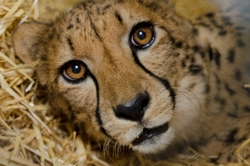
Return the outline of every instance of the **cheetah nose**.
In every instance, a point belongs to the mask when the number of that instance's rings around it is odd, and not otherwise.
[[[137,95],[136,96],[131,102],[119,105],[117,107],[114,111],[116,116],[116,117],[125,119],[133,121],[141,121],[147,108],[148,108],[149,102],[149,94],[146,92],[145,94],[141,94],[141,93]]]

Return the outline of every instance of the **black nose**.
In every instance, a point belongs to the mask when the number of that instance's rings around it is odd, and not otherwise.
[[[141,121],[148,106],[149,102],[149,95],[147,92],[144,94],[138,94],[131,102],[119,105],[117,107],[114,111],[116,116],[119,118],[121,118],[133,121]]]

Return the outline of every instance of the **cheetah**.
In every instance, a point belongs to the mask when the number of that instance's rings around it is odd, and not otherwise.
[[[128,147],[143,154],[159,154],[166,158],[190,153],[190,148],[208,157],[215,156],[216,161],[221,163],[236,160],[233,156],[235,149],[245,140],[249,138],[250,124],[250,91],[243,86],[248,81],[247,72],[247,37],[245,32],[248,28],[235,25],[232,17],[218,13],[208,13],[192,21],[180,17],[175,11],[171,2],[164,0],[103,0],[83,0],[69,11],[64,13],[51,23],[44,23],[33,21],[25,23],[18,27],[13,37],[13,44],[17,55],[23,62],[28,63],[39,59],[39,63],[36,67],[37,78],[42,85],[47,87],[51,105],[55,108],[56,112],[63,113],[66,117],[86,130],[87,134],[95,140],[102,143],[108,140],[122,146]]]

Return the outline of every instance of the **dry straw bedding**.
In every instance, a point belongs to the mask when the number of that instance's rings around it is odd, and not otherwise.
[[[65,130],[60,129],[59,119],[54,118],[50,113],[50,108],[46,101],[46,97],[41,97],[43,93],[43,89],[39,89],[38,83],[34,78],[34,70],[31,68],[40,62],[34,62],[30,64],[22,64],[15,56],[11,42],[11,36],[15,28],[21,23],[27,20],[39,20],[46,21],[53,19],[51,15],[55,16],[60,10],[64,10],[66,6],[70,6],[78,0],[69,1],[65,0],[41,0],[39,3],[38,0],[0,0],[0,91],[0,165],[12,166],[21,165],[29,166],[42,165],[53,165],[57,166],[65,165],[69,166],[74,165],[109,165],[108,162],[101,159],[102,151],[96,150],[98,146],[94,144],[89,140],[83,142],[71,126],[66,124]],[[194,152],[195,160],[190,161],[179,159],[175,163],[167,161],[156,163],[154,165],[213,165],[206,162],[206,158]],[[153,163],[145,160],[138,154],[134,154],[124,162],[119,162],[119,165],[134,165],[135,161],[139,165],[153,165]],[[246,146],[250,140],[248,140],[235,152],[242,160],[240,153]],[[239,160],[239,163],[234,165],[250,165],[248,161]],[[117,165],[117,161],[112,161],[113,165]]]

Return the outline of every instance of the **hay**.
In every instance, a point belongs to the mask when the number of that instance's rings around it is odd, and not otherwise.
[[[66,131],[60,128],[60,120],[53,117],[50,113],[50,108],[46,99],[43,95],[43,90],[38,86],[38,82],[34,78],[34,70],[31,68],[35,66],[40,62],[34,62],[30,64],[22,64],[15,56],[11,41],[11,37],[17,25],[27,20],[38,20],[47,21],[52,19],[62,10],[66,9],[65,6],[70,6],[78,1],[56,0],[52,1],[48,0],[44,0],[38,3],[38,0],[0,0],[0,87],[1,85],[0,94],[0,165],[9,166],[26,165],[24,166],[50,165],[59,166],[64,165],[68,166],[79,165],[84,165],[109,166],[108,162],[103,160],[102,151],[98,150],[98,145],[91,143],[91,140],[83,141],[74,130],[70,124],[66,124]],[[203,155],[196,154],[194,158],[186,159],[179,159],[175,162],[163,161],[153,164],[156,165],[169,165],[173,166],[184,165],[211,165]],[[120,160],[120,165],[146,165],[152,165],[152,162],[146,160],[138,154],[134,153],[126,160]],[[236,152],[239,157],[239,164],[234,165],[250,164],[240,155],[249,144],[250,140],[246,140]]]
[[[246,88],[250,88],[250,84],[245,84],[244,87]]]
[[[190,1],[191,0],[172,0],[175,5],[175,10],[176,8],[177,14],[178,14],[182,17],[191,20],[193,20],[198,17],[207,13],[211,12],[215,12],[216,10],[216,8],[212,2],[207,0],[192,0],[191,4]]]

